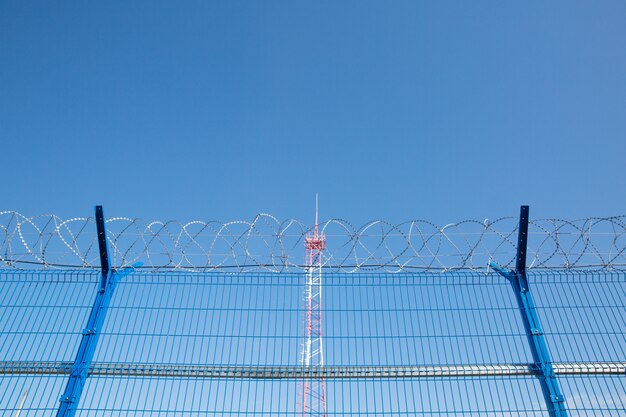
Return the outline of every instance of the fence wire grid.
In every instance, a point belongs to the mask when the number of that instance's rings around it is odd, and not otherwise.
[[[543,416],[547,414],[517,306],[507,281],[495,273],[457,271],[442,273],[331,273],[324,275],[324,330],[328,415]],[[297,381],[303,376],[300,359],[302,273],[136,272],[120,281],[107,316],[77,413],[81,416],[110,415],[301,415],[296,404]],[[0,275],[0,410],[7,416],[15,414],[22,395],[27,394],[20,415],[34,416],[55,415],[99,281],[98,273],[86,271],[3,271]],[[537,306],[570,416],[623,416],[626,411],[626,275],[622,272],[545,271],[528,275],[537,296]]]

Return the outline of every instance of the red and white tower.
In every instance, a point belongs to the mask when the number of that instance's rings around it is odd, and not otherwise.
[[[306,283],[304,297],[305,308],[304,331],[304,342],[302,346],[301,362],[304,367],[311,367],[322,368],[324,364],[322,329],[322,268],[323,262],[322,253],[326,246],[325,235],[318,232],[318,200],[316,194],[316,219],[313,234],[309,234],[305,237],[306,259]],[[323,377],[318,378],[303,378],[300,389],[300,396],[302,416],[326,416],[325,382]]]

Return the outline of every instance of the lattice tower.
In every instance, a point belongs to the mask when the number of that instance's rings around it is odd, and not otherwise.
[[[318,232],[318,206],[316,197],[316,219],[312,234],[308,234],[305,238],[306,258],[306,281],[304,299],[305,307],[304,311],[305,315],[304,326],[305,333],[302,348],[301,361],[303,366],[307,368],[323,368],[324,364],[322,329],[322,279],[323,251],[326,246],[325,235]],[[317,378],[303,378],[300,389],[300,401],[302,416],[326,416],[326,406],[325,381],[323,377]]]

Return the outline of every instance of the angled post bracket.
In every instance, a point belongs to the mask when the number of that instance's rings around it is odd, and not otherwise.
[[[107,282],[109,278],[109,274],[111,270],[109,258],[108,242],[106,236],[105,221],[102,206],[95,206],[95,216],[97,231],[97,235],[101,267],[101,275],[100,290],[103,291],[106,287]]]
[[[74,417],[88,374],[88,371],[93,359],[98,340],[115,287],[119,279],[133,270],[132,268],[127,268],[118,272],[111,267],[109,259],[108,244],[106,237],[105,222],[102,206],[96,206],[95,213],[101,268],[101,277],[97,293],[86,326],[83,330],[82,337],[65,389],[60,399],[60,403],[57,413],[57,417]]]
[[[529,218],[529,206],[521,206],[516,263],[516,269],[508,271],[493,265],[493,269],[510,282],[516,298],[523,322],[526,334],[543,394],[550,417],[567,417],[567,412],[565,407],[564,398],[560,390],[546,342],[543,333],[530,289],[526,274],[526,260]]]

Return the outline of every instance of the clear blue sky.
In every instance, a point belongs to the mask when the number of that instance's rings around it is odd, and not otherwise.
[[[341,217],[358,224],[377,217],[395,222],[422,217],[440,223],[463,219],[517,215],[519,204],[531,204],[531,216],[568,218],[626,213],[625,171],[626,139],[626,5],[623,1],[503,2],[393,2],[189,1],[83,2],[3,1],[0,5],[0,151],[3,175],[0,210],[15,209],[32,215],[51,211],[65,217],[92,214],[93,204],[104,204],[107,215],[167,219],[249,219],[259,211],[311,221],[315,190],[321,194],[322,218]]]

